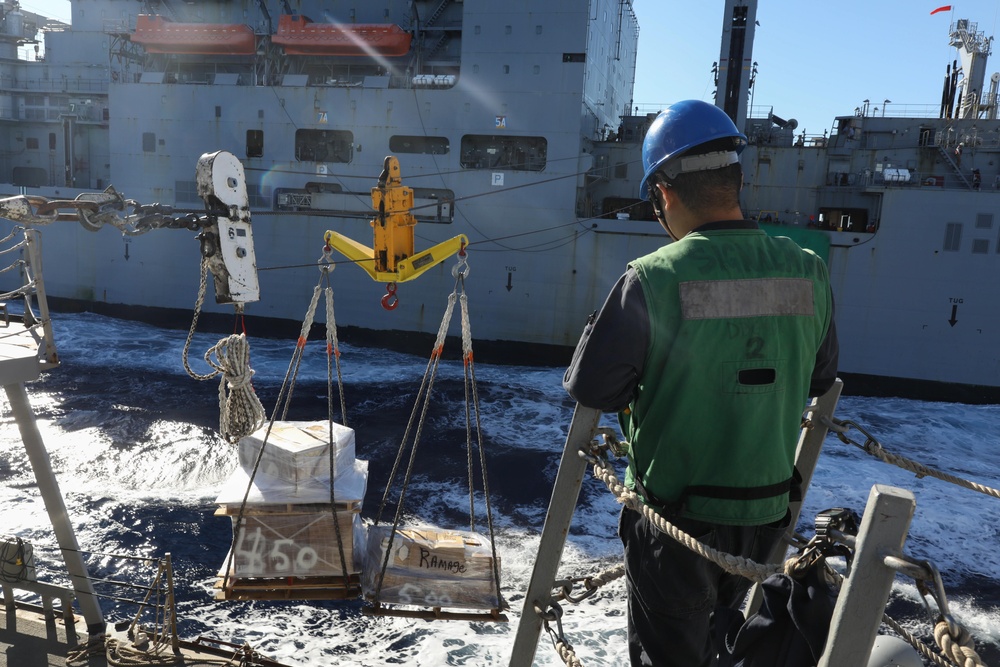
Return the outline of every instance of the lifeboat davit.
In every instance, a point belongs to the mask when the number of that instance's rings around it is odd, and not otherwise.
[[[281,15],[277,32],[272,38],[272,42],[282,46],[287,55],[368,56],[377,55],[391,57],[406,55],[410,49],[412,35],[396,24],[350,24],[316,23],[301,15]]]
[[[142,45],[149,53],[251,55],[255,54],[255,37],[251,27],[240,24],[177,23],[156,15],[137,15],[136,29],[131,38],[132,42]]]

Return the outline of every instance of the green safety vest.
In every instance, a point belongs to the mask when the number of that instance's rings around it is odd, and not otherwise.
[[[816,255],[784,237],[770,237],[758,229],[730,229],[695,232],[631,263],[643,289],[650,321],[650,343],[636,398],[620,419],[631,446],[626,483],[653,504],[696,520],[729,525],[759,525],[781,519],[786,512],[795,451],[816,357],[830,325],[832,308],[827,267]]]

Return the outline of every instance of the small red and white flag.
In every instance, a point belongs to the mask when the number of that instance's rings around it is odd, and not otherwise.
[[[937,8],[930,12],[931,15],[941,12],[949,11],[953,10],[951,5],[945,5],[947,6],[942,6]]]

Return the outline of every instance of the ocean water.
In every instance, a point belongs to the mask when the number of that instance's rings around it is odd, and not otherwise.
[[[85,314],[57,315],[55,332],[63,365],[27,387],[83,551],[93,575],[147,583],[148,566],[102,554],[173,555],[181,636],[190,639],[204,635],[239,644],[250,643],[261,653],[290,665],[507,665],[573,404],[560,388],[561,368],[476,366],[504,595],[511,605],[509,624],[364,617],[361,602],[215,602],[211,590],[232,542],[231,520],[213,515],[220,487],[237,465],[236,449],[218,436],[217,382],[195,382],[182,371],[181,353],[186,333]],[[952,613],[977,639],[976,649],[987,664],[1000,664],[1000,500],[888,466],[830,436],[804,507],[802,530],[811,534],[811,519],[821,509],[843,505],[862,513],[872,484],[880,483],[912,489],[918,502],[905,551],[913,557],[933,561],[942,573]],[[994,488],[1000,487],[1000,406],[977,406],[844,396],[837,416],[864,424],[890,451]],[[375,513],[428,359],[369,348],[343,346],[342,358],[349,425],[356,430],[357,456],[371,462],[364,516]],[[468,527],[462,365],[443,362],[407,501],[408,516],[445,528]],[[45,511],[5,397],[0,402],[0,534],[15,535],[34,543],[40,579],[66,585]],[[618,506],[601,482],[586,479],[560,567],[560,577],[596,574],[619,562],[622,548],[615,534]],[[627,665],[624,583],[619,579],[580,605],[565,605],[564,630],[585,665]],[[322,342],[309,343],[289,417],[303,420],[326,419],[326,364]],[[256,338],[249,331],[255,389],[271,411],[292,353],[293,341]],[[915,634],[929,638],[929,619],[911,580],[898,577],[888,612]],[[191,365],[205,372],[200,356],[221,337],[199,333],[191,347]],[[128,620],[135,611],[131,604],[103,600],[109,621]],[[544,633],[536,655],[535,665],[562,665]]]

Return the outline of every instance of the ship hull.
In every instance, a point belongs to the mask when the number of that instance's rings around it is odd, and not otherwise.
[[[84,25],[52,36],[67,61],[17,64],[14,74],[47,97],[12,89],[0,90],[0,121],[15,127],[0,157],[0,178],[5,190],[63,199],[112,184],[130,200],[173,205],[179,214],[205,211],[197,195],[193,166],[203,153],[228,150],[244,162],[262,299],[247,306],[248,326],[300,323],[320,274],[316,267],[327,229],[371,246],[371,194],[388,153],[399,158],[403,183],[414,188],[417,251],[461,234],[469,238],[467,280],[473,337],[479,345],[505,350],[507,360],[562,362],[628,262],[667,242],[662,229],[637,202],[641,139],[650,118],[630,115],[638,24],[625,3],[593,24],[595,0],[529,12],[497,9],[485,0],[458,3],[423,3],[419,31],[407,11],[377,10],[357,4],[357,23],[408,26],[412,58],[396,64],[383,56],[286,55],[268,37],[275,23],[261,13],[253,32],[259,47],[250,58],[136,52],[127,18],[109,43],[118,56],[97,80],[74,56],[107,41],[109,27],[91,12],[74,14]],[[992,343],[1000,325],[991,290],[1000,257],[992,214],[1000,200],[994,168],[1000,145],[983,143],[989,121],[852,117],[836,118],[837,132],[810,144],[768,119],[748,119],[742,202],[748,217],[776,223],[768,232],[817,239],[830,268],[841,347],[841,372],[861,380],[846,389],[977,402],[995,399],[1000,386],[1000,354]],[[94,234],[75,224],[60,224],[44,230],[45,288],[63,304],[186,324],[196,300],[200,255],[193,232],[166,228],[132,238],[108,227]],[[332,273],[337,322],[363,339],[424,340],[437,332],[454,280],[451,259],[398,288],[395,310],[381,308],[386,288],[343,259]],[[249,20],[226,3],[205,4],[208,27]],[[954,141],[969,141],[965,171],[946,157]],[[208,297],[205,308],[220,317],[233,311]],[[976,160],[985,172],[973,188],[967,173]],[[67,96],[70,83],[89,92]]]

